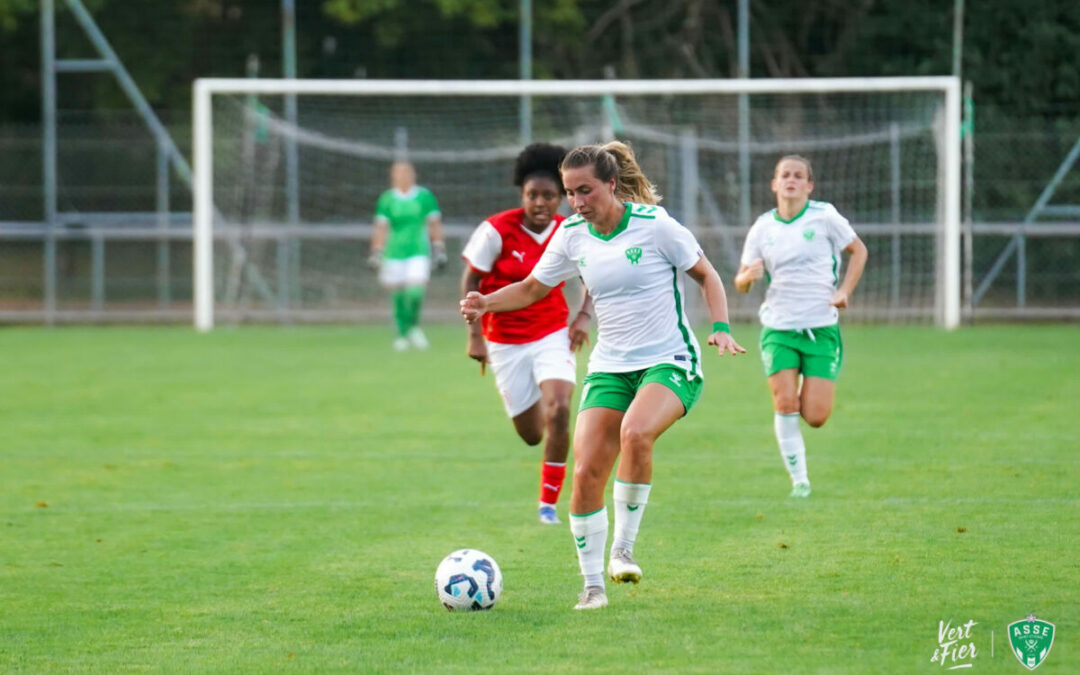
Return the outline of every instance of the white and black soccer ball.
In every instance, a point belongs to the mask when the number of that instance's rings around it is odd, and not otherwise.
[[[436,570],[435,585],[438,599],[448,611],[466,611],[487,610],[493,607],[501,595],[503,583],[502,575],[498,565],[492,557],[476,549],[462,549],[451,553],[443,559]]]

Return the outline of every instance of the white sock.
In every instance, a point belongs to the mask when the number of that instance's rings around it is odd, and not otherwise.
[[[651,488],[651,484],[626,483],[616,479],[613,488],[615,511],[612,550],[623,548],[632,554],[635,540],[640,526]]]
[[[808,477],[805,448],[800,426],[800,417],[799,413],[784,414],[775,412],[774,419],[774,429],[782,458],[793,483],[809,483]]]
[[[585,581],[585,587],[595,586],[604,587],[604,560],[603,555],[608,533],[608,519],[606,506],[592,513],[580,515],[570,513],[570,528],[575,540],[575,545],[578,555],[580,568]]]

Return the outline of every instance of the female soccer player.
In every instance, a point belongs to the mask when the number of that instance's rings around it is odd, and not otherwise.
[[[762,324],[761,353],[774,404],[774,429],[782,457],[794,485],[790,497],[806,498],[811,492],[799,419],[800,415],[811,427],[822,427],[832,412],[835,382],[841,367],[843,351],[837,311],[845,309],[865,267],[868,250],[842,215],[829,203],[809,200],[814,185],[811,163],[804,157],[789,154],[778,161],[771,184],[778,206],[758,218],[747,236],[734,286],[744,293],[767,272],[769,286],[759,312]],[[837,287],[840,251],[851,256],[842,283]]]
[[[461,302],[463,316],[470,324],[486,312],[506,312],[531,304],[567,277],[580,275],[593,301],[598,323],[598,339],[590,358],[574,435],[575,466],[569,517],[585,585],[575,609],[597,609],[607,605],[603,574],[603,556],[609,527],[603,492],[617,456],[621,454],[614,487],[615,529],[607,572],[614,582],[639,582],[643,572],[631,555],[651,488],[653,446],[659,436],[694,405],[702,391],[701,351],[686,316],[681,270],[702,286],[713,325],[707,344],[718,346],[718,354],[744,352],[730,334],[725,293],[719,276],[705,257],[693,235],[657,205],[660,197],[639,167],[629,147],[616,141],[602,146],[582,146],[570,152],[562,162],[562,182],[576,215],[564,221],[529,277],[486,296],[472,291]]]
[[[419,326],[420,313],[433,258],[437,270],[445,267],[447,260],[440,210],[432,192],[416,183],[415,167],[405,160],[392,163],[390,177],[392,187],[383,193],[377,202],[371,248],[368,265],[379,270],[379,282],[392,291],[393,312],[398,334],[392,345],[396,351],[403,351],[409,348],[426,349],[429,343]]]
[[[555,508],[564,480],[569,443],[570,402],[576,380],[576,359],[574,354],[587,337],[586,330],[590,317],[585,305],[571,327],[567,326],[568,309],[560,284],[536,302],[518,311],[486,315],[481,322],[473,322],[469,328],[467,355],[481,363],[481,371],[490,362],[505,409],[521,439],[533,447],[546,438],[540,481],[539,520],[546,524],[559,524]],[[466,264],[461,283],[463,296],[474,291],[487,294],[528,277],[564,218],[556,212],[563,198],[559,166],[567,150],[544,142],[526,146],[514,164],[514,185],[520,189],[521,207],[498,213],[485,220],[473,233],[462,254]]]

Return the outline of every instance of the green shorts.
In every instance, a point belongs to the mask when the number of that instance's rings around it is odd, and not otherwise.
[[[703,380],[700,376],[688,381],[685,369],[669,364],[660,364],[643,370],[619,373],[597,372],[588,374],[584,380],[579,411],[594,407],[605,407],[625,412],[629,407],[636,394],[644,385],[654,382],[664,385],[677,395],[684,407],[684,415],[690,410],[700,397],[703,387]]]
[[[760,343],[762,360],[767,378],[784,369],[795,369],[804,376],[824,378],[835,382],[839,374],[843,358],[843,347],[839,324],[804,330],[777,330],[766,327],[762,330]]]

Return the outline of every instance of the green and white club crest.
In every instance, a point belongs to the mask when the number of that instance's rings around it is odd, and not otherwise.
[[[1055,628],[1054,624],[1038,619],[1033,614],[1025,618],[1008,624],[1008,631],[1009,641],[1013,652],[1023,666],[1030,670],[1037,668],[1046,658],[1049,653],[1053,643]]]
[[[641,248],[637,247],[626,248],[625,253],[626,257],[630,262],[631,264],[636,265],[640,260],[643,252]]]

